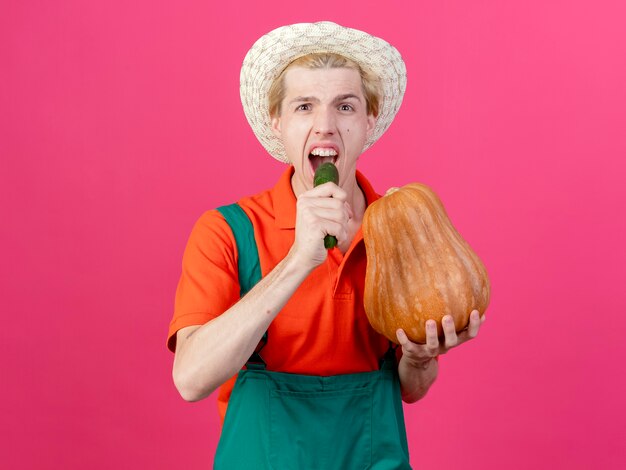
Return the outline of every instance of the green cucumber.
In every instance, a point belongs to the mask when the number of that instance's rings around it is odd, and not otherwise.
[[[338,184],[339,178],[338,170],[334,164],[330,162],[327,162],[320,165],[315,172],[314,177],[314,187],[330,182]],[[324,245],[326,249],[331,249],[337,245],[337,240],[335,236],[330,235],[326,235],[324,239]]]

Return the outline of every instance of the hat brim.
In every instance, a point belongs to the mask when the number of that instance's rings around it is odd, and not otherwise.
[[[277,160],[288,163],[288,159],[281,141],[272,133],[268,96],[271,85],[289,63],[302,56],[313,53],[329,52],[341,55],[357,63],[362,68],[378,77],[380,81],[382,94],[376,124],[364,147],[364,151],[378,140],[389,127],[400,107],[406,87],[406,68],[401,56],[395,48],[385,41],[362,31],[341,26],[331,22],[320,22],[316,23],[303,23],[285,26],[276,29],[257,40],[245,57],[240,74],[240,95],[246,117],[254,133],[266,150]]]

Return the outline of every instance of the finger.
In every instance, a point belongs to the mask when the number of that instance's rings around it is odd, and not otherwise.
[[[426,323],[426,348],[429,352],[431,356],[437,355],[439,351],[439,340],[437,332],[437,323],[433,320],[428,320]]]
[[[348,233],[346,229],[345,224],[332,221],[328,220],[325,220],[320,222],[320,228],[322,232],[322,236],[320,238],[322,239],[328,235],[336,237],[339,242],[348,239]]]
[[[468,330],[468,336],[471,338],[475,338],[478,334],[481,325],[483,320],[481,320],[478,310],[473,310],[470,315]]]
[[[301,196],[298,200],[297,209],[307,208],[311,209],[322,208],[337,210],[346,210],[345,206],[346,202],[330,197],[314,197],[310,196]]]
[[[442,320],[442,327],[444,332],[445,340],[445,347],[449,349],[457,345],[458,343],[458,339],[453,318],[449,315],[445,315]]]
[[[320,219],[325,220],[331,220],[346,224],[350,218],[350,211],[344,202],[330,198],[308,198],[299,199],[296,208],[298,220],[303,221],[308,224],[317,224]]]
[[[396,336],[398,340],[398,344],[402,347],[404,347],[409,341],[408,337],[404,331],[403,329],[397,329],[396,332]]]
[[[411,341],[406,334],[403,329],[399,328],[396,332],[396,336],[399,342],[399,344],[402,348],[403,354],[409,355],[420,356],[419,346]]]
[[[330,182],[318,186],[302,194],[298,197],[312,197],[327,198],[331,197],[343,201],[347,201],[347,193],[340,187],[334,183]]]
[[[410,340],[402,328],[396,330],[396,335],[399,344],[402,349],[403,356],[412,357],[420,357],[419,351],[416,345],[410,341]]]
[[[311,208],[310,214],[320,220],[327,220],[339,223],[346,224],[349,220],[349,215],[343,206],[339,208],[331,208],[317,207]]]

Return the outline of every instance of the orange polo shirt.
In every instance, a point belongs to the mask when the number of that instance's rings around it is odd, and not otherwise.
[[[364,311],[363,301],[366,259],[362,234],[359,230],[345,256],[336,248],[330,250],[326,262],[316,268],[304,281],[272,322],[268,331],[268,342],[261,353],[269,370],[299,374],[325,376],[378,370],[378,362],[388,348],[388,340],[371,328]],[[177,331],[187,326],[202,325],[221,314],[239,300],[239,292],[236,243],[232,232],[219,211],[212,210],[203,214],[193,228],[183,258],[182,272],[176,294],[174,315],[170,324],[167,344],[171,351],[175,351]],[[260,259],[262,275],[266,275],[286,256],[295,239],[296,199],[291,186],[293,167],[289,167],[272,189],[238,201],[252,222]],[[220,387],[218,399],[218,408],[223,421],[236,376]],[[369,204],[380,197],[363,175],[357,172],[357,181]]]

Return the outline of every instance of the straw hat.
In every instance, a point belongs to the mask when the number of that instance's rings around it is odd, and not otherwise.
[[[311,53],[328,52],[336,53],[350,59],[379,78],[382,88],[382,93],[378,116],[375,127],[363,150],[368,148],[380,138],[392,122],[401,104],[406,86],[406,70],[405,65],[398,51],[386,41],[361,31],[341,26],[331,22],[319,22],[288,25],[276,29],[258,39],[248,52],[243,63],[240,76],[240,95],[246,117],[253,131],[261,143],[272,156],[282,162],[289,162],[282,143],[271,131],[271,120],[269,114],[268,93],[271,85],[289,63],[300,57]]]

